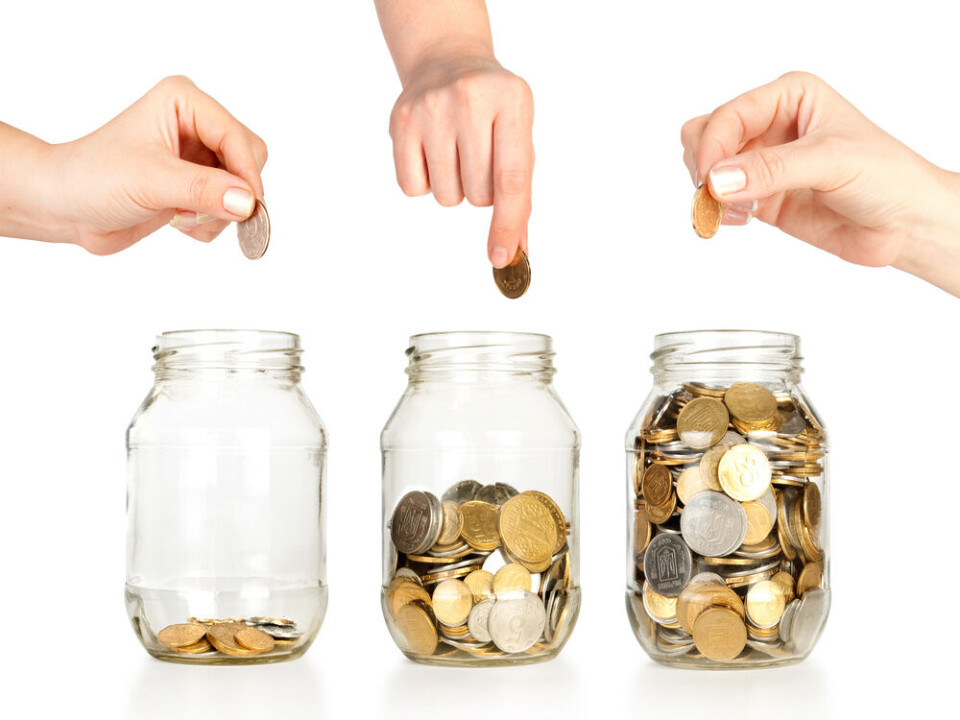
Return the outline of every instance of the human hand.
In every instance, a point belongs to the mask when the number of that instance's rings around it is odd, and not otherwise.
[[[166,78],[126,110],[94,133],[64,145],[50,146],[49,159],[60,179],[55,183],[57,196],[47,203],[55,219],[54,237],[37,238],[73,242],[96,254],[110,254],[123,250],[168,222],[194,239],[209,242],[231,222],[243,220],[252,215],[256,198],[264,196],[260,173],[268,157],[265,143],[213,99],[184,77]]]
[[[503,68],[493,57],[455,54],[422,62],[408,79],[391,115],[390,126],[398,183],[406,195],[418,196],[430,191],[442,206],[455,206],[465,198],[474,206],[494,206],[486,252],[494,267],[505,267],[515,258],[518,247],[527,252],[527,227],[531,209],[531,191],[534,154],[532,139],[533,103],[531,91],[524,81]]]
[[[708,114],[689,121],[683,127],[684,160],[694,180],[706,178],[713,195],[723,203],[725,224],[744,224],[752,214],[790,234],[853,263],[872,266],[894,265],[927,279],[956,294],[960,293],[960,265],[954,265],[955,277],[943,277],[928,266],[936,255],[945,255],[960,263],[956,244],[931,248],[933,238],[957,237],[953,211],[958,198],[957,177],[933,165],[879,128],[823,81],[807,73],[789,73],[771,83],[745,93]]]

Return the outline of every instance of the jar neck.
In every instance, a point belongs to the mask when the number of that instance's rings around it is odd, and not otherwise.
[[[269,377],[275,380],[298,383],[303,370],[300,360],[302,351],[298,336],[292,333],[254,330],[188,330],[162,333],[157,339],[157,345],[153,348],[155,380],[162,381],[228,377],[240,375],[248,377]]]
[[[765,331],[709,330],[660,334],[655,337],[655,348],[651,356],[654,364],[651,370],[658,384],[692,381],[723,384],[746,380],[774,383],[798,384],[802,373],[799,337],[791,334]]]
[[[527,333],[477,332],[449,332],[424,334],[411,337],[406,353],[409,359],[407,371],[411,385],[426,382],[536,382],[549,385],[554,374],[552,340],[549,336]]]

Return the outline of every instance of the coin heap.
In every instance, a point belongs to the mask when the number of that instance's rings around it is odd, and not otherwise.
[[[828,610],[828,596],[823,587],[825,557],[820,533],[822,480],[826,441],[823,430],[811,412],[789,394],[776,395],[762,384],[742,382],[726,387],[689,383],[655,403],[636,442],[633,478],[635,493],[633,548],[636,580],[630,602],[643,640],[654,656],[706,662],[769,662],[773,659],[805,656],[816,640]]]
[[[383,602],[404,651],[422,657],[496,658],[515,654],[538,654],[562,642],[567,632],[573,584],[567,538],[570,529],[559,506],[546,494],[533,490],[521,493],[504,483],[486,485],[467,479],[449,488],[440,498],[426,491],[411,491],[400,499],[389,522],[394,568]]]
[[[238,657],[263,656],[288,650],[298,642],[302,635],[294,621],[288,619],[256,616],[247,618],[201,619],[192,616],[184,623],[170,625],[157,632],[157,641],[161,646],[178,655],[192,655],[203,656],[221,654]]]

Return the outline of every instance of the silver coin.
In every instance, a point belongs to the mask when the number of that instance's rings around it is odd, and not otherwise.
[[[510,485],[503,483],[493,483],[495,484],[485,485],[477,492],[476,499],[497,506],[501,506],[511,498],[517,495],[518,491]]]
[[[451,549],[441,552],[437,552],[432,550],[427,554],[432,557],[441,558],[450,557],[459,555],[470,547],[467,543],[464,542]]]
[[[719,575],[713,572],[707,571],[697,573],[691,578],[689,584],[692,585],[696,583],[705,583],[722,585],[726,584],[724,579]]]
[[[801,599],[795,599],[788,603],[781,617],[779,625],[779,636],[782,642],[786,645],[790,645],[792,641],[792,632],[793,624],[796,612],[801,603]]]
[[[777,518],[777,502],[771,488],[768,487],[762,496],[756,501],[762,504],[767,511],[774,525],[775,525]]]
[[[302,636],[303,633],[293,628],[282,626],[266,624],[258,624],[253,626],[276,639],[296,639]]]
[[[413,491],[406,494],[396,506],[391,523],[391,537],[398,551],[405,554],[420,554],[434,545],[438,537],[442,519],[439,500],[429,492]]]
[[[806,427],[806,423],[804,419],[798,412],[793,411],[785,414],[781,413],[783,418],[782,422],[778,430],[779,435],[789,437],[794,437],[802,433]]]
[[[743,436],[733,431],[727,431],[721,439],[716,445],[727,447],[742,444],[746,442]]]
[[[497,601],[492,599],[488,599],[480,602],[473,607],[469,614],[467,624],[470,635],[479,642],[486,643],[491,642],[491,637],[489,631],[489,615]]]
[[[458,505],[476,499],[477,494],[483,486],[479,481],[467,479],[459,482],[447,489],[442,496],[442,500],[456,502]]]
[[[500,649],[508,653],[519,653],[531,647],[542,637],[546,620],[544,605],[538,596],[529,592],[525,592],[496,602],[490,613],[488,620],[488,627],[493,643]]]
[[[747,646],[754,650],[775,658],[785,658],[792,657],[792,653],[784,649],[781,643],[777,642],[770,643],[751,639],[747,639]]]
[[[681,532],[686,543],[694,552],[707,557],[721,557],[731,554],[742,544],[747,532],[747,516],[741,504],[722,493],[710,491],[704,491],[690,498],[681,515]]]
[[[556,637],[560,626],[560,622],[565,608],[569,600],[567,593],[560,589],[558,589],[549,595],[546,604],[546,624],[544,630],[544,640],[548,643],[552,643]]]
[[[409,568],[401,568],[396,571],[393,577],[396,578],[405,577],[416,581],[417,583],[422,585],[419,574]]]
[[[669,597],[676,597],[687,584],[692,572],[692,557],[690,549],[680,534],[665,533],[658,535],[651,540],[644,555],[643,566],[646,579],[656,593]]]
[[[463,650],[476,650],[488,647],[489,643],[477,642],[466,642],[461,640],[457,640],[445,637],[443,642],[455,648]]]
[[[261,200],[257,200],[253,214],[247,219],[237,224],[237,234],[240,247],[246,258],[254,260],[261,258],[267,250],[269,244],[271,232],[269,216],[265,205]]]
[[[828,595],[825,590],[817,588],[806,592],[800,602],[793,617],[790,633],[790,641],[793,651],[800,656],[806,656],[813,647],[823,627],[829,605]]]

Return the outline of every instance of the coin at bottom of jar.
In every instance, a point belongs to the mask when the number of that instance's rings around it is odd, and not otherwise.
[[[694,625],[693,637],[697,650],[708,659],[720,662],[727,662],[736,658],[743,650],[746,645],[747,637],[746,627],[743,621],[734,611],[724,608],[712,608],[701,613]]]
[[[190,645],[170,648],[174,652],[180,654],[202,654],[213,651],[213,648],[209,641],[205,637],[197,642]]]
[[[642,591],[642,603],[646,614],[658,624],[667,625],[675,623],[678,618],[678,597],[669,597],[659,594],[650,587],[649,582],[645,582]]]
[[[491,637],[489,631],[489,616],[491,611],[496,603],[494,599],[486,599],[476,604],[472,609],[468,618],[468,628],[471,636],[476,640],[482,643],[487,643],[491,641]]]
[[[747,616],[754,625],[762,629],[774,627],[779,623],[786,605],[786,599],[782,587],[772,580],[758,582],[751,585],[746,594],[745,605]]]
[[[471,590],[462,580],[454,579],[446,579],[437,584],[432,596],[432,607],[435,617],[443,624],[449,626],[458,626],[466,621],[473,604],[473,594]]]
[[[212,646],[222,653],[234,656],[249,656],[259,654],[259,652],[247,649],[237,643],[235,637],[237,630],[247,626],[231,622],[215,624],[208,629],[206,636]]]
[[[650,543],[644,555],[643,567],[645,576],[654,591],[669,597],[676,597],[687,583],[692,573],[692,557],[689,547],[679,535],[671,534],[662,534],[655,537]]]
[[[498,597],[507,594],[519,592],[527,592],[531,590],[532,584],[532,578],[530,572],[520,564],[516,563],[509,563],[498,570],[493,579],[493,588],[494,594]]]
[[[796,595],[802,597],[812,589],[821,587],[823,578],[823,573],[822,566],[817,563],[807,563],[801,571],[796,583]]]
[[[410,652],[419,655],[431,655],[436,649],[438,642],[438,637],[436,627],[432,619],[426,610],[418,604],[411,604],[401,607],[396,620],[396,626],[406,642],[407,648]]]
[[[171,649],[184,647],[192,645],[200,641],[205,637],[207,629],[204,625],[192,623],[186,624],[176,624],[165,627],[157,633],[157,640],[163,646]]]
[[[512,596],[496,602],[489,615],[488,626],[492,641],[500,649],[508,653],[522,652],[534,645],[542,635],[546,621],[544,605],[536,594],[525,593],[521,596]]]
[[[428,606],[431,604],[431,596],[419,582],[405,577],[398,577],[393,580],[387,590],[386,601],[392,617],[396,618],[401,607],[414,602],[420,602]]]
[[[485,600],[494,598],[494,574],[485,570],[476,570],[464,577],[463,581],[472,591],[475,605]]]
[[[235,642],[243,648],[257,652],[271,652],[275,647],[275,640],[269,634],[251,626],[244,626],[237,629],[234,635]]]

